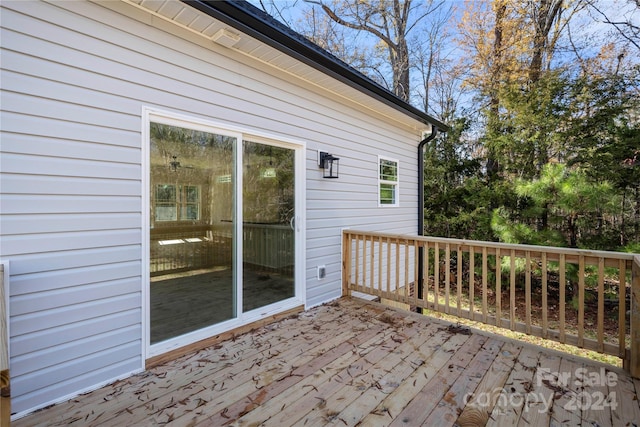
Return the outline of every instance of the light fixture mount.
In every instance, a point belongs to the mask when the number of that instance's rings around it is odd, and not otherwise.
[[[332,179],[337,179],[339,176],[339,161],[340,159],[327,152],[322,151],[318,151],[318,166],[323,169],[323,178]]]

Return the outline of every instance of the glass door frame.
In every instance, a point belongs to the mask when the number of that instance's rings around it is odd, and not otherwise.
[[[305,211],[306,175],[305,157],[306,143],[288,138],[223,124],[190,116],[144,107],[142,116],[142,302],[142,344],[143,360],[177,349],[296,307],[306,305],[305,267],[306,239],[305,227],[306,219]],[[233,263],[236,291],[236,308],[235,318],[151,345],[150,340],[150,213],[150,136],[149,131],[151,121],[159,123],[225,135],[236,138],[236,146],[234,152],[236,166],[234,180],[235,192],[234,239],[236,243],[233,256]],[[294,224],[295,246],[295,268],[294,272],[295,292],[293,297],[243,313],[242,294],[243,247],[242,194],[243,179],[242,174],[243,144],[245,140],[294,150],[295,174],[294,183],[295,189]]]

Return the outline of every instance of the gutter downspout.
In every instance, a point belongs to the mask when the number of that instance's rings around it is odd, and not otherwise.
[[[424,236],[424,146],[435,138],[438,132],[438,128],[432,125],[432,130],[429,136],[428,136],[419,143],[418,148],[418,236]],[[424,248],[420,246],[418,254],[418,284],[417,295],[418,299],[423,299],[423,288],[424,266]],[[416,310],[418,313],[422,313],[422,308],[417,307]]]

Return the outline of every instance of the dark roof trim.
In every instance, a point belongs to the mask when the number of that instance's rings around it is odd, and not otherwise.
[[[423,123],[431,125],[444,132],[448,131],[448,126],[400,99],[394,94],[337,58],[251,4],[246,1],[194,0],[181,0],[185,3],[230,26],[334,78]]]

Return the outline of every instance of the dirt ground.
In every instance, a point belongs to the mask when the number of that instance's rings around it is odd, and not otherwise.
[[[618,300],[610,301],[605,300],[604,321],[604,334],[606,342],[617,343],[619,334]],[[585,289],[584,326],[586,335],[595,337],[597,321],[598,306],[597,301],[597,290]],[[560,317],[560,297],[557,283],[549,283],[547,297],[547,319],[549,329],[558,329]],[[565,330],[569,333],[577,335],[578,325],[578,315],[577,304],[572,304],[573,294],[567,289],[565,297]],[[542,326],[543,317],[542,304],[542,286],[532,286],[531,309],[532,324]],[[526,301],[524,289],[516,289],[516,317],[524,323],[526,314]],[[510,297],[508,288],[503,288],[501,296],[503,317],[508,317],[510,308]],[[481,307],[482,299],[482,285],[476,283],[474,290],[476,310]],[[488,288],[487,293],[488,304],[495,314],[496,290]],[[628,328],[629,319],[627,315],[627,334],[629,333]],[[624,308],[628,311],[628,299]],[[625,293],[629,295],[630,289]]]

